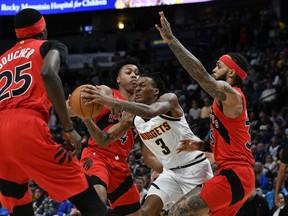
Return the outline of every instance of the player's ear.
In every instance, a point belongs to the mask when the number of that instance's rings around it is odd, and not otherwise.
[[[230,78],[237,76],[237,74],[235,70],[236,69],[230,69],[229,73],[228,71],[229,75],[228,73],[229,77],[232,77]]]
[[[157,96],[159,95],[159,89],[158,88],[154,88],[154,95]]]
[[[119,75],[116,79],[117,84],[120,84],[120,80]]]

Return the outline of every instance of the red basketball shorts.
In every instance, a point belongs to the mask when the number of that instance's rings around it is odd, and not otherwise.
[[[110,155],[105,157],[96,153],[93,149],[88,147],[83,150],[81,160],[83,166],[85,159],[90,158],[93,162],[91,167],[87,171],[88,176],[95,176],[99,178],[102,182],[101,184],[107,188],[108,200],[112,208],[119,206],[131,205],[132,204],[139,203],[140,197],[137,188],[132,179],[129,167],[125,160],[120,160],[122,159],[117,160]],[[95,182],[92,183],[95,184]]]
[[[24,205],[32,201],[30,195],[30,191],[28,187],[28,181],[32,179],[49,193],[50,197],[60,202],[87,189],[88,185],[84,172],[77,159],[58,144],[53,141],[48,127],[45,121],[43,121],[40,113],[36,111],[23,109],[17,109],[13,110],[4,110],[0,111],[0,156],[1,160],[0,167],[0,175],[1,187],[0,200],[4,208],[8,208],[11,213],[14,206]]]
[[[205,182],[202,190],[200,195],[206,203],[211,210],[210,215],[217,216],[222,216],[224,215],[231,216],[235,215],[242,206],[249,196],[253,191],[255,187],[255,179],[253,170],[251,166],[239,166],[235,165],[233,166],[225,167],[225,169],[219,170],[216,176]]]

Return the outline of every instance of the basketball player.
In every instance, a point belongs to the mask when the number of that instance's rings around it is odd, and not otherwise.
[[[129,164],[125,161],[134,145],[134,134],[130,126],[124,121],[116,126],[118,132],[111,137],[106,136],[102,139],[98,139],[99,135],[95,129],[95,124],[106,133],[108,133],[114,125],[118,123],[121,118],[115,118],[111,114],[110,110],[104,107],[103,111],[93,120],[89,119],[83,120],[91,135],[88,142],[88,147],[83,150],[81,159],[81,163],[87,172],[89,176],[91,176],[93,184],[101,199],[105,204],[108,199],[110,207],[119,215],[140,216],[140,196],[136,186],[133,181],[130,171]],[[118,100],[134,100],[134,90],[136,86],[136,80],[138,79],[140,72],[143,70],[137,58],[129,57],[116,63],[112,69],[110,75],[113,82],[118,85],[119,90],[113,89],[103,85],[100,87],[106,94],[111,96]],[[121,133],[121,137],[117,135]],[[113,138],[117,136],[117,140]]]
[[[179,42],[172,33],[169,22],[166,19],[163,12],[159,12],[161,26],[155,25],[163,39],[165,40],[181,64],[185,68],[192,78],[196,80],[203,89],[214,98],[210,116],[210,127],[211,131],[210,140],[210,145],[214,154],[215,160],[218,165],[217,175],[206,182],[200,193],[193,190],[186,195],[175,205],[174,205],[169,213],[171,215],[188,215],[192,216],[199,215],[227,215],[231,216],[235,214],[254,190],[255,179],[252,167],[254,162],[251,150],[251,138],[249,132],[249,120],[247,115],[246,100],[241,88],[242,82],[245,78],[249,69],[249,65],[246,59],[237,53],[231,53],[224,55],[217,61],[216,66],[212,72],[212,75],[208,74],[202,63]]]
[[[91,86],[87,86],[82,89],[83,92],[89,93],[89,95],[83,94],[92,103],[94,102],[103,104],[113,110],[126,111],[135,115],[134,124],[142,142],[141,149],[144,158],[145,164],[162,174],[153,183],[148,191],[147,197],[141,209],[142,215],[149,216],[158,216],[162,208],[170,205],[174,203],[184,195],[194,188],[212,177],[213,175],[209,160],[205,156],[204,152],[197,150],[190,152],[184,151],[176,153],[181,146],[181,140],[194,140],[197,145],[203,144],[199,138],[194,135],[186,121],[183,110],[179,104],[177,96],[173,93],[167,93],[163,81],[156,76],[147,74],[148,75],[141,75],[137,82],[137,86],[135,90],[135,102],[121,101],[108,96],[102,93],[98,87]],[[159,165],[155,165],[155,160],[151,160],[151,153],[155,156],[162,165],[162,170]]]
[[[27,8],[21,11],[14,17],[14,26],[18,42],[0,57],[0,135],[0,201],[4,208],[8,208],[11,216],[34,216],[28,181],[32,179],[50,194],[48,195],[59,202],[68,199],[86,216],[105,215],[106,208],[99,198],[92,185],[88,182],[85,174],[76,157],[53,141],[48,126],[50,105],[53,105],[62,123],[67,140],[74,144],[76,149],[73,153],[78,154],[81,149],[81,138],[74,129],[67,113],[62,85],[58,72],[67,55],[67,49],[65,45],[57,41],[47,41],[47,31],[44,17],[36,10]]]

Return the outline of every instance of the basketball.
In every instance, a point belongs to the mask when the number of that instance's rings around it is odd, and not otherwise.
[[[98,104],[94,103],[93,104],[85,105],[85,99],[81,98],[81,87],[85,85],[82,85],[78,87],[72,92],[70,99],[70,108],[73,113],[77,116],[81,118],[93,118],[98,116],[102,110],[103,109],[103,105]],[[84,93],[82,92],[82,94],[86,94]]]

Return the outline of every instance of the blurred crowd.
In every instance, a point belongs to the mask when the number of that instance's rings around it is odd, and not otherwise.
[[[201,17],[187,17],[185,25],[176,25],[174,34],[201,60],[208,71],[212,71],[218,58],[223,54],[229,52],[240,52],[247,58],[251,66],[248,76],[243,85],[244,92],[246,96],[250,121],[250,131],[252,138],[252,153],[255,160],[254,170],[257,182],[255,187],[255,191],[247,201],[243,208],[249,208],[249,202],[255,202],[260,199],[262,208],[267,207],[266,211],[257,215],[273,215],[273,192],[279,165],[279,161],[283,147],[288,145],[288,53],[288,34],[287,21],[278,18],[272,7],[265,7],[256,14],[248,9],[231,13],[225,11],[215,14],[207,14]],[[209,117],[212,99],[184,70],[176,60],[158,62],[153,60],[152,50],[148,38],[142,43],[135,43],[135,47],[126,50],[127,55],[131,55],[139,57],[148,72],[159,73],[166,84],[168,89],[177,94],[187,120],[193,132],[207,143],[207,148],[209,152]],[[71,71],[67,68],[62,68],[61,76],[65,91],[66,97],[78,86],[82,84],[91,84],[95,85],[102,84],[112,86],[108,76],[109,68],[100,68],[95,60],[92,67],[85,64],[82,69]],[[140,193],[142,203],[152,181],[157,178],[157,174],[145,165],[138,142],[127,160],[131,169],[131,174],[135,177],[135,182]],[[60,204],[50,199],[48,195],[31,180],[31,187],[34,199],[35,215],[68,215],[73,207],[67,200]],[[52,108],[49,126],[54,138],[58,143],[63,143],[62,134],[62,129],[57,116]],[[89,134],[80,118],[73,118],[74,126],[83,138],[82,143],[86,145]],[[288,172],[283,185],[284,204],[288,193]],[[248,210],[242,209],[238,215],[251,215]],[[115,49],[115,61],[119,58]],[[3,214],[0,210],[0,215],[7,215],[3,209]],[[61,213],[59,209],[68,210]],[[253,204],[253,208],[258,205]]]

